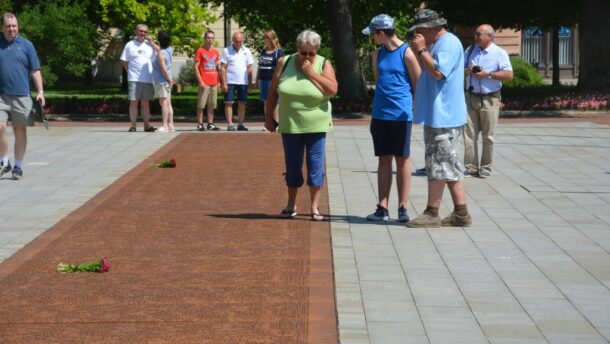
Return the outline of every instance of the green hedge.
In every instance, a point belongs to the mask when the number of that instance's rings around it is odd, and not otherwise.
[[[519,57],[510,57],[511,62],[513,70],[513,79],[514,80],[502,83],[504,88],[517,88],[536,87],[545,85],[543,78],[538,73],[535,67],[523,59]]]

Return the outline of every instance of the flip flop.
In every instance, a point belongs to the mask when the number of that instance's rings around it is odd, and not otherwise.
[[[311,220],[314,221],[318,222],[320,221],[324,221],[326,218],[318,212],[316,213],[312,213],[311,216]]]

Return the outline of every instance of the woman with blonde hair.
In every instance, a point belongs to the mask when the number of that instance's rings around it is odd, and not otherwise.
[[[280,58],[284,56],[284,52],[280,44],[279,40],[275,31],[271,29],[263,31],[265,47],[259,52],[257,77],[257,83],[259,90],[259,99],[264,102],[265,106],[263,107],[266,114],[266,107],[269,90],[273,76],[273,74]],[[276,107],[273,111],[273,117],[276,122],[279,121],[279,116]]]

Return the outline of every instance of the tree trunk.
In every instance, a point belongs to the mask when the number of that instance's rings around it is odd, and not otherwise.
[[[340,97],[345,101],[364,100],[366,96],[366,91],[361,67],[357,57],[355,40],[353,34],[352,23],[352,19],[350,7],[350,0],[328,0],[328,20],[330,28],[331,38],[331,45],[335,59],[337,80],[339,88],[338,91]]]
[[[552,28],[551,32],[552,36],[552,64],[553,68],[552,75],[552,87],[560,87],[560,77],[559,54],[559,35],[560,27],[557,26]]]
[[[595,90],[604,90],[606,91],[610,89],[610,39],[610,22],[608,19],[610,16],[610,1],[606,0],[580,0],[579,23],[579,56],[580,60],[579,69],[579,78],[578,87],[582,89]]]

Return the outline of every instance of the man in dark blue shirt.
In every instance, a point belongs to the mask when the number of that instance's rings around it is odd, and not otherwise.
[[[18,21],[14,14],[7,12],[2,18],[3,35],[0,36],[0,177],[12,171],[12,177],[16,180],[24,178],[21,166],[25,154],[27,143],[27,137],[26,132],[28,116],[32,107],[32,102],[29,83],[29,77],[31,73],[38,93],[36,99],[44,107],[45,101],[43,93],[43,85],[39,61],[34,47],[32,43],[19,35]],[[15,141],[14,147],[15,163],[14,169],[10,164],[8,154],[8,145],[6,133],[9,118],[11,119]]]

